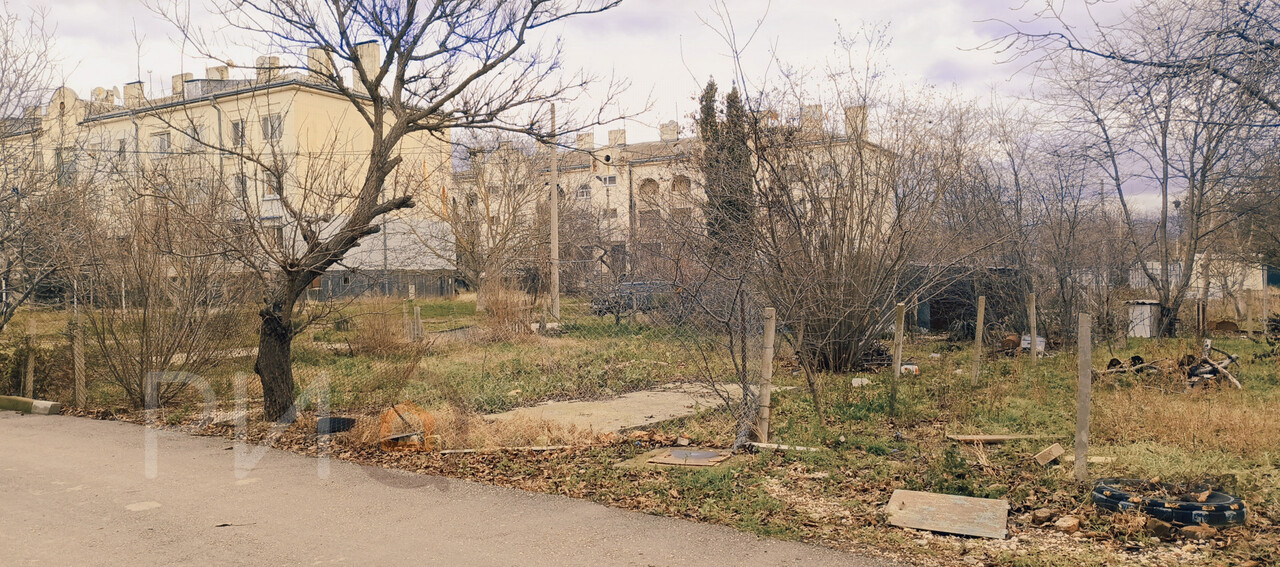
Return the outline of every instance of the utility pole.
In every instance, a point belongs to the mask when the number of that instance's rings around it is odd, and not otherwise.
[[[551,265],[550,282],[551,316],[558,323],[560,319],[560,262],[559,239],[559,217],[558,213],[559,195],[558,152],[556,148],[556,119],[555,104],[551,105],[551,142],[550,147],[552,160],[551,173],[550,204],[550,251]]]

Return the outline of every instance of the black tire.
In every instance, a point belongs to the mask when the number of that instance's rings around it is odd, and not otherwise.
[[[1112,511],[1136,510],[1154,518],[1178,525],[1199,525],[1220,526],[1241,525],[1245,523],[1247,510],[1245,504],[1237,497],[1218,491],[1211,491],[1205,502],[1190,501],[1173,498],[1143,498],[1129,492],[1138,487],[1153,487],[1151,483],[1135,479],[1104,479],[1097,482],[1092,493],[1093,502],[1101,508]],[[1157,487],[1176,492],[1176,487],[1162,483]]]
[[[352,418],[344,417],[328,417],[326,418],[321,418],[317,420],[317,434],[324,435],[333,434],[348,431],[354,427],[356,420]]]

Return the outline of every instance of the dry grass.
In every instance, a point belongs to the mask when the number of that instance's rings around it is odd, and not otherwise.
[[[1096,393],[1094,416],[1092,420],[1093,434],[1099,441],[1116,444],[1151,442],[1177,447],[1189,451],[1219,451],[1242,456],[1258,456],[1280,449],[1280,422],[1276,408],[1280,406],[1280,396],[1275,392],[1242,391],[1233,389],[1188,393],[1166,393],[1153,388],[1138,387],[1122,390]]]
[[[440,436],[440,446],[444,449],[489,449],[493,448],[559,445],[582,446],[597,443],[602,437],[596,432],[548,421],[525,418],[517,418],[499,421],[491,420],[451,408],[445,407],[428,410],[435,418],[435,434]],[[379,444],[380,416],[359,416],[353,429],[337,437],[338,443],[355,447],[371,447]]]
[[[355,323],[355,331],[350,339],[350,344],[354,355],[383,356],[411,353],[415,346],[406,335],[404,314],[394,310],[397,306],[389,304],[383,309],[360,318]]]
[[[485,292],[485,310],[487,314],[484,324],[483,340],[492,343],[517,341],[533,335],[533,302],[526,294],[498,288]]]

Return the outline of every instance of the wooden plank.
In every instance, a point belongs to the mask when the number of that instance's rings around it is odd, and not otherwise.
[[[455,449],[438,451],[442,455],[469,454],[485,454],[509,451],[513,452],[524,451],[540,452],[573,449],[579,447],[570,445],[553,445],[549,446],[533,446],[503,447],[479,449]]]
[[[959,442],[976,443],[982,443],[986,444],[1028,439],[1051,439],[1063,437],[1058,435],[946,435],[947,439]]]
[[[1089,456],[1087,459],[1087,463],[1092,464],[1108,464],[1116,461],[1116,457],[1098,456]],[[1068,462],[1074,462],[1076,457],[1070,453],[1061,457],[1061,460]]]
[[[977,498],[903,490],[895,490],[886,509],[889,524],[899,527],[970,536],[1003,539],[1007,536],[1008,502],[1004,500]]]
[[[768,443],[748,442],[747,445],[756,449],[765,449],[785,451],[797,451],[818,452],[826,449],[822,447],[809,447],[780,444]]]
[[[1045,466],[1062,456],[1065,452],[1065,450],[1059,443],[1055,443],[1034,456],[1035,461],[1041,466]]]
[[[691,449],[671,449],[648,460],[648,464],[658,464],[688,466],[713,466],[731,457],[732,453],[727,451]]]

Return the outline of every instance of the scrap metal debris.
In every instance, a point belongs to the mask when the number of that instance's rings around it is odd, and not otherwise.
[[[1241,383],[1226,367],[1237,362],[1240,356],[1223,351],[1212,346],[1212,340],[1205,339],[1202,355],[1197,363],[1187,367],[1187,379],[1189,388],[1203,387],[1215,381],[1219,381],[1225,377],[1236,389],[1242,389]],[[1213,360],[1212,356],[1214,352],[1228,357],[1220,361]]]
[[[427,451],[433,449],[438,436],[432,435],[435,423],[434,416],[411,402],[405,402],[394,405],[382,414],[380,428],[380,446],[385,451]]]
[[[1110,359],[1105,370],[1095,371],[1098,375],[1154,373],[1168,375],[1180,374],[1185,378],[1189,389],[1206,387],[1211,384],[1224,381],[1237,388],[1243,388],[1240,382],[1227,367],[1239,363],[1239,356],[1213,347],[1211,340],[1205,340],[1203,351],[1200,355],[1186,354],[1176,361],[1163,359],[1147,362],[1141,356],[1133,355],[1127,362],[1117,358]],[[1214,361],[1213,353],[1221,354],[1224,358]]]

